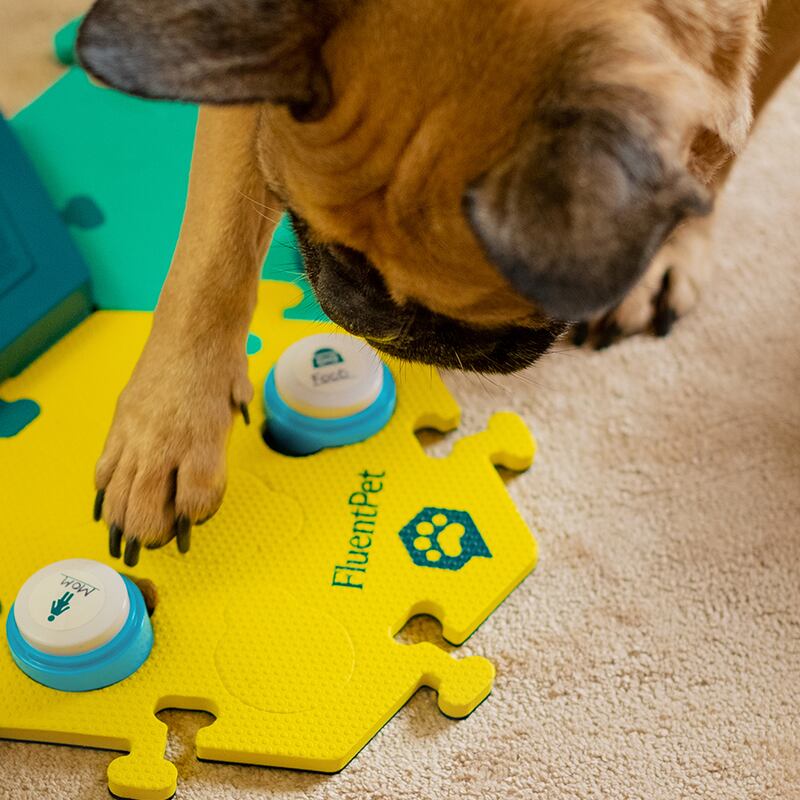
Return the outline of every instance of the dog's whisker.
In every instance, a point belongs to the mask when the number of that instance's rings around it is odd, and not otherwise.
[[[480,373],[476,373],[478,376],[478,384],[481,388],[484,393],[487,397],[491,397],[491,394],[487,388],[484,382],[483,378],[484,376]]]
[[[504,386],[500,384],[491,378],[488,374],[484,373],[478,373],[483,384],[484,380],[486,382],[499,391],[503,391],[508,394],[510,391],[509,387]]]
[[[296,243],[291,243],[283,241],[276,241],[272,244],[276,247],[287,249],[295,253],[300,253],[299,248]]]
[[[272,223],[272,224],[277,225],[279,221],[271,217],[256,208],[252,210],[254,210],[256,214]]]
[[[542,358],[547,357],[551,357],[557,355],[569,355],[573,356],[585,351],[584,347],[573,346],[575,347],[561,348],[554,350],[549,350],[541,355]]]
[[[249,195],[241,190],[237,190],[240,196],[246,199],[252,203],[270,211],[280,214],[283,214],[284,209],[277,208],[264,203]]]
[[[541,390],[548,391],[552,391],[552,388],[546,384],[536,380],[531,377],[528,372],[519,371],[521,372],[513,373],[514,380],[519,380],[531,387]]]

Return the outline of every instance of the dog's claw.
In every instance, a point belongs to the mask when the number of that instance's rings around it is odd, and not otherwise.
[[[590,331],[590,327],[588,322],[581,322],[574,325],[572,329],[572,335],[571,333],[572,342],[575,346],[580,347],[584,345],[588,339]]]
[[[594,346],[596,350],[603,350],[608,348],[618,340],[622,334],[622,330],[616,322],[607,322],[602,325],[598,333]]]
[[[183,554],[187,553],[190,549],[191,539],[191,532],[192,524],[188,517],[180,516],[177,522],[177,543],[178,551]]]
[[[141,541],[134,539],[128,539],[126,543],[124,558],[124,562],[127,566],[132,567],[137,565],[141,548]]]
[[[664,275],[660,289],[655,301],[655,310],[653,320],[653,330],[658,337],[665,337],[670,333],[677,319],[677,312],[671,306],[669,302],[672,285],[672,267]]]
[[[663,309],[659,309],[654,315],[653,326],[654,333],[659,337],[667,337],[672,330],[677,320],[677,314],[675,310],[666,305]]]
[[[124,531],[114,524],[112,524],[109,530],[109,553],[114,558],[119,558],[121,555],[121,542]]]
[[[246,403],[240,403],[240,409],[244,423],[249,426],[251,421],[250,416],[249,409]]]
[[[101,489],[97,491],[94,503],[93,510],[93,518],[95,522],[99,521],[101,519],[105,493],[105,489]]]

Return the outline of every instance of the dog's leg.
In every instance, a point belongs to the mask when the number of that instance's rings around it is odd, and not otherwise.
[[[260,111],[257,107],[203,108],[199,117],[186,211],[178,246],[153,321],[151,333],[129,383],[120,396],[105,447],[96,469],[96,517],[101,515],[110,528],[111,554],[120,556],[122,536],[126,537],[125,562],[135,565],[141,544],[159,546],[177,534],[179,549],[188,549],[191,524],[205,520],[219,508],[225,488],[225,448],[232,422],[237,415],[245,416],[254,392],[247,376],[246,339],[255,301],[263,256],[278,215],[257,166],[255,142]]]
[[[599,320],[576,326],[574,337],[579,345],[591,336],[594,345],[600,348],[608,346],[621,337],[652,330],[658,335],[667,335],[676,320],[689,312],[697,303],[704,289],[713,280],[714,262],[711,245],[714,215],[704,218],[690,219],[677,229],[656,256],[646,274],[620,304]],[[753,83],[753,109],[756,119],[776,90],[800,60],[800,6],[796,0],[771,0],[763,21],[764,40],[757,74]],[[731,157],[715,175],[713,189],[717,192],[721,191],[735,161]]]

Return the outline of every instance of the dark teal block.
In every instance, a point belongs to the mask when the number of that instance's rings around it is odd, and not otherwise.
[[[5,121],[0,116],[0,382],[16,374],[90,313],[92,309],[88,270],[35,172]]]

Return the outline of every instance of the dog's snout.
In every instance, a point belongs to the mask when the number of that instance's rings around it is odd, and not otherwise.
[[[508,373],[527,367],[548,349],[564,328],[557,322],[543,327],[510,324],[492,328],[480,327],[437,313],[417,302],[398,303],[391,296],[379,272],[363,254],[338,245],[326,246],[315,242],[306,223],[293,214],[293,224],[305,263],[307,275],[322,308],[332,321],[387,355],[409,361],[416,361],[436,366],[481,372]]]

